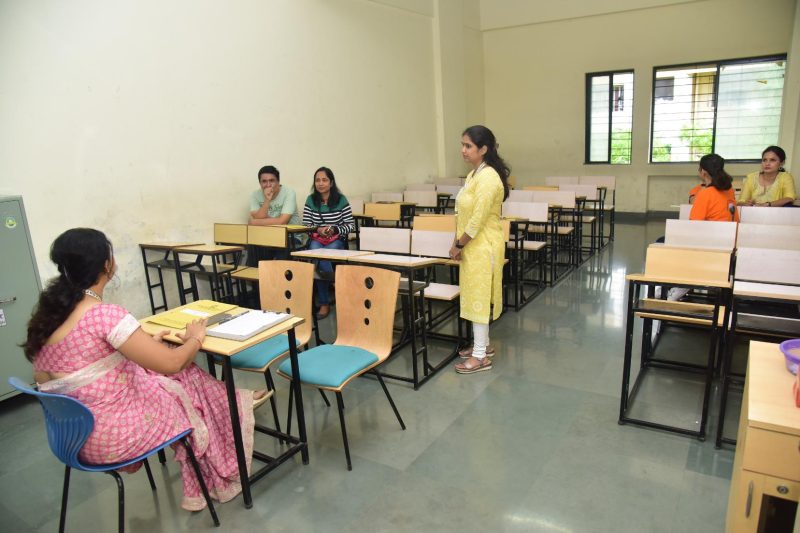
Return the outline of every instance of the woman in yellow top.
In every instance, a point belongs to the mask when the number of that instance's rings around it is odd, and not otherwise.
[[[484,126],[477,125],[467,128],[462,135],[462,156],[474,169],[468,174],[465,185],[456,198],[456,239],[450,251],[450,257],[460,261],[459,273],[460,295],[460,317],[472,322],[474,340],[472,349],[461,353],[467,359],[455,366],[457,373],[469,374],[491,369],[493,352],[487,353],[489,342],[489,318],[498,319],[502,310],[502,276],[505,253],[505,241],[500,220],[502,203],[508,195],[507,179],[511,171],[498,153],[496,139],[492,132]]]
[[[786,157],[784,150],[777,146],[769,146],[762,153],[761,171],[748,174],[743,184],[738,205],[780,207],[793,203],[796,198],[794,179],[792,175],[785,171],[783,167]]]

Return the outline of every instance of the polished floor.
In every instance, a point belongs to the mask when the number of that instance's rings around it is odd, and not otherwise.
[[[645,247],[663,233],[663,223],[617,224],[617,241],[553,289],[548,289],[519,313],[507,312],[491,329],[492,342],[497,348],[493,371],[463,377],[447,368],[417,391],[396,382],[388,385],[408,427],[402,432],[375,380],[357,379],[344,394],[354,471],[346,470],[337,413],[309,389],[305,395],[311,459],[307,467],[298,460],[284,465],[253,487],[254,507],[247,511],[239,499],[217,507],[224,531],[316,532],[359,531],[488,531],[573,533],[584,532],[723,532],[733,454],[731,449],[715,450],[712,437],[703,442],[691,438],[617,423],[624,337],[625,273],[642,271]],[[48,451],[39,405],[18,397],[0,404],[0,531],[57,531],[63,469]],[[180,510],[180,478],[174,462],[154,468],[158,491],[152,494],[144,474],[126,475],[128,532],[214,531],[209,515]],[[666,372],[649,375],[636,404],[637,414],[693,427],[697,424],[699,389],[698,380]],[[70,531],[116,531],[116,486],[109,476],[76,472],[73,476],[67,526]],[[689,330],[666,330],[660,354],[705,351],[705,337]],[[260,388],[262,382],[257,376],[237,373],[237,384]],[[287,397],[286,383],[279,382],[278,401],[285,408]],[[407,357],[391,361],[392,370],[405,371]],[[257,417],[270,424],[270,409],[261,408]],[[726,434],[736,434],[735,413],[726,427]],[[257,436],[256,447],[275,447]]]

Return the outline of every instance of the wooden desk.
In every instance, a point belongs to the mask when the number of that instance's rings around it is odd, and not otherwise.
[[[762,524],[767,519],[763,504],[768,507],[776,498],[797,502],[800,496],[800,409],[795,407],[792,387],[795,377],[786,370],[783,356],[776,344],[752,341],[750,347],[747,376],[738,433],[738,441],[731,483],[725,531],[732,533],[779,530],[775,524]],[[791,529],[783,527],[782,531]]]
[[[333,249],[319,248],[321,249],[296,251],[291,253],[292,256],[307,259],[330,260],[334,260],[345,261],[349,258],[367,255],[371,255],[374,252],[356,250],[342,249]]]
[[[151,312],[154,314],[161,310],[166,310],[169,308],[166,296],[163,279],[162,269],[171,269],[175,267],[174,263],[170,256],[173,249],[178,247],[193,246],[203,244],[195,242],[150,242],[148,243],[139,243],[142,257],[148,290],[148,294],[151,306]],[[152,290],[157,288],[161,290],[162,304],[156,305]],[[163,252],[163,257],[155,260],[148,260],[147,251],[159,252]],[[158,277],[158,283],[152,283],[150,272],[151,268],[156,270]]]
[[[233,300],[233,291],[230,274],[238,268],[244,248],[240,246],[218,245],[193,245],[172,248],[173,260],[178,283],[181,305],[186,304],[186,294],[192,294],[194,300],[200,299],[195,278],[199,275],[208,278],[211,290],[211,299],[216,301]],[[180,255],[193,255],[195,260],[185,263],[180,261]],[[211,257],[211,270],[200,262],[205,257]],[[183,273],[189,274],[190,286],[186,288],[183,281]],[[224,257],[230,253],[233,257],[233,263],[224,263]]]
[[[221,360],[233,430],[236,453],[244,503],[247,508],[252,507],[251,484],[257,481],[299,452],[302,458],[303,464],[308,464],[309,458],[301,388],[299,378],[292,379],[298,425],[299,439],[256,423],[255,430],[292,444],[277,457],[271,457],[255,450],[252,457],[266,464],[248,476],[238,408],[235,393],[234,374],[231,363],[231,357],[247,348],[281,334],[287,334],[293,376],[299,377],[295,331],[296,327],[305,321],[299,317],[294,317],[243,341],[236,341],[206,336],[200,350],[206,353],[210,373],[215,376],[214,356]],[[174,334],[178,331],[148,321],[154,317],[148,317],[140,321],[143,330],[151,336],[167,328],[171,332],[163,339],[176,344],[182,344],[182,340]],[[238,308],[230,312],[237,314],[248,310],[243,308]]]

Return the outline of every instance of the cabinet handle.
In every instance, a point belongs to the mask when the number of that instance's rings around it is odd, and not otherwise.
[[[753,481],[750,481],[748,485],[748,493],[746,502],[745,513],[745,518],[749,518],[751,510],[753,493],[754,485]]]
[[[788,487],[783,485],[779,485],[778,487],[777,485],[777,490],[780,494],[785,495],[789,493],[789,489]]]
[[[9,303],[15,302],[17,299],[16,295],[11,297],[4,298],[0,298],[0,304]]]

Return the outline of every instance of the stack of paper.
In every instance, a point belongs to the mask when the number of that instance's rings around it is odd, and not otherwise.
[[[209,300],[199,300],[180,308],[167,311],[152,317],[147,321],[174,329],[184,329],[189,322],[204,318],[211,318],[236,308],[234,305],[220,303]]]
[[[207,335],[210,336],[232,340],[241,341],[245,340],[282,322],[288,320],[292,315],[284,313],[277,313],[265,311],[257,311],[251,310],[219,324],[212,328],[207,330]]]

